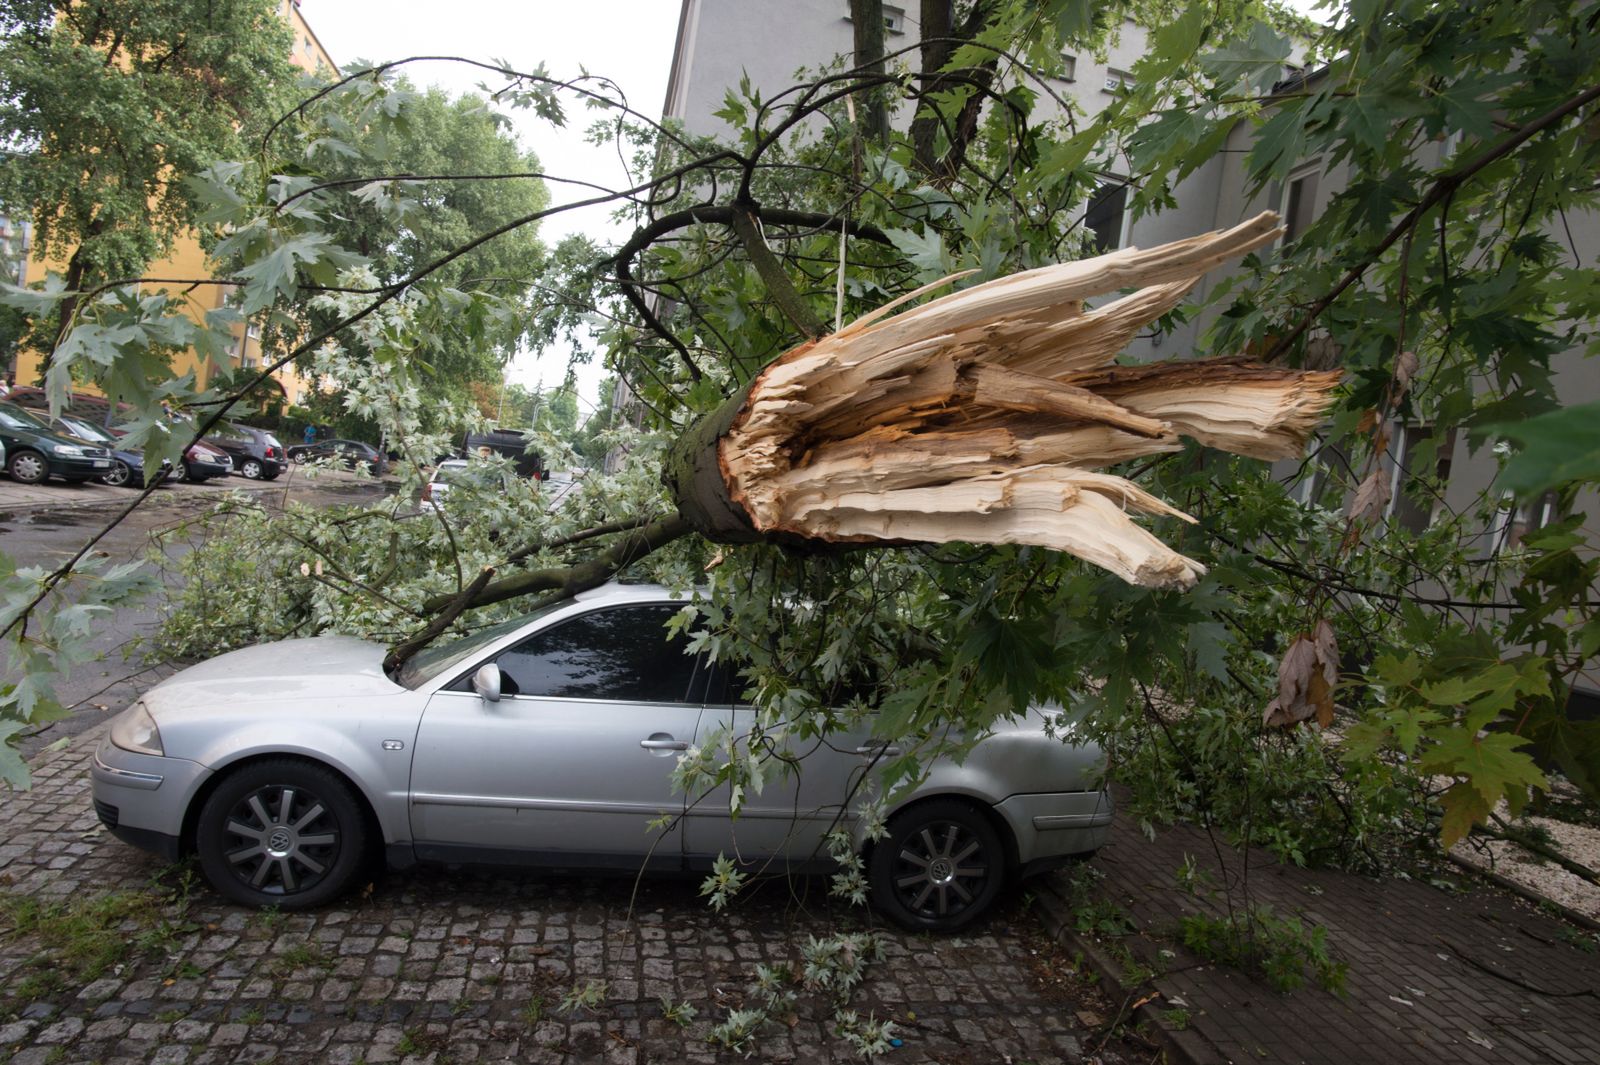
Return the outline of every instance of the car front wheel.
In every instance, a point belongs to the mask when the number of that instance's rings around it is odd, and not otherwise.
[[[259,460],[252,458],[246,458],[240,463],[239,468],[241,474],[248,479],[256,480],[262,479],[264,472],[263,464]]]
[[[918,804],[889,820],[887,836],[874,846],[867,869],[874,903],[884,915],[906,929],[951,932],[976,920],[991,906],[1005,879],[1005,852],[998,834],[983,814],[958,800],[937,799]]]
[[[344,781],[325,767],[293,759],[272,759],[246,765],[225,778],[204,802],[197,822],[195,843],[205,877],[222,894],[245,905],[308,908],[328,902],[347,891],[363,867],[367,837],[360,801]]]
[[[48,464],[42,455],[34,451],[22,450],[14,453],[8,461],[7,469],[12,479],[25,484],[36,484],[44,482],[48,476]]]

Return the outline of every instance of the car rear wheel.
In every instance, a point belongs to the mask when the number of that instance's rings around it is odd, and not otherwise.
[[[874,846],[867,870],[874,903],[885,916],[905,929],[952,932],[976,920],[991,906],[1005,879],[1005,852],[997,831],[981,813],[959,800],[935,799],[914,806],[888,821],[888,835]]]
[[[121,460],[113,460],[112,467],[102,478],[105,484],[115,487],[127,487],[132,484],[133,476],[131,468]]]
[[[44,482],[49,476],[47,460],[38,452],[27,450],[19,450],[12,454],[7,463],[7,469],[12,479],[25,484],[36,484]]]
[[[195,843],[203,872],[218,892],[245,905],[302,908],[324,904],[347,891],[362,868],[368,840],[361,803],[346,782],[323,766],[292,759],[274,759],[248,764],[225,778],[205,801],[197,821]]]
[[[245,478],[255,480],[262,479],[264,474],[264,467],[260,460],[253,458],[246,458],[239,464],[239,471]]]

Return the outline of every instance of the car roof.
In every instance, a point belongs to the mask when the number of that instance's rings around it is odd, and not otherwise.
[[[574,599],[579,603],[597,605],[662,602],[688,604],[695,590],[681,591],[659,584],[645,583],[625,583],[613,581],[594,589],[579,593]]]

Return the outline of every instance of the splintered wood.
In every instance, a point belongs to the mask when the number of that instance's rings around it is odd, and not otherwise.
[[[735,417],[717,440],[717,464],[730,501],[745,512],[755,532],[814,540],[1031,544],[1069,552],[1143,586],[1187,587],[1205,570],[1133,521],[1138,514],[1192,519],[1127,480],[1094,468],[1180,448],[1180,435],[1228,452],[1269,460],[1297,455],[1328,404],[1340,374],[1263,366],[1235,358],[1116,366],[1111,362],[1143,327],[1178,304],[1205,271],[1280,237],[1277,216],[1269,211],[1237,227],[1145,250],[1131,248],[1090,259],[1046,267],[958,291],[886,318],[886,308],[779,358],[752,382]],[[1136,291],[1090,311],[1084,301],[1128,287]]]

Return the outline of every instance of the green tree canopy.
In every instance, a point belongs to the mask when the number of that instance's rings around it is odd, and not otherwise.
[[[292,99],[296,76],[290,62],[290,32],[275,0],[69,0],[47,3],[30,0],[7,8],[0,41],[0,212],[33,221],[38,250],[67,263],[64,283],[73,291],[102,280],[138,275],[144,266],[170,248],[175,237],[193,224],[194,202],[186,180],[222,158],[239,158]]]

